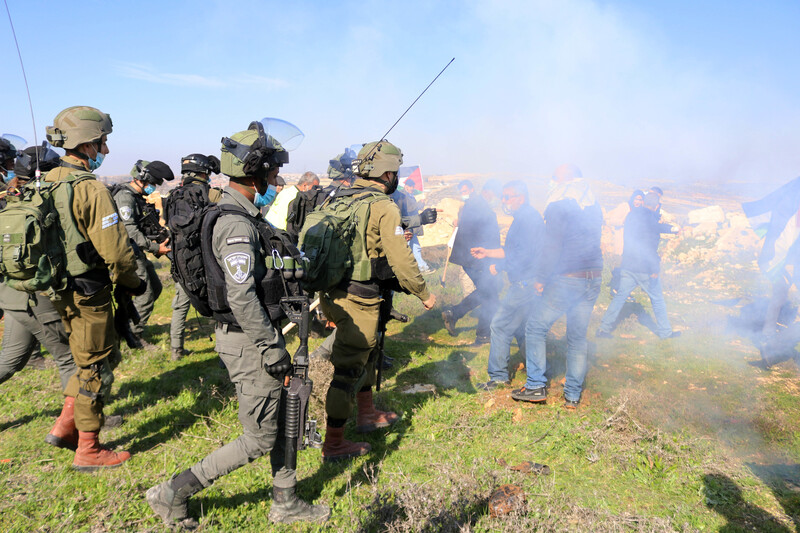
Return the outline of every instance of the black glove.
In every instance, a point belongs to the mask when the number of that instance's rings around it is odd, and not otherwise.
[[[437,221],[437,212],[435,208],[428,208],[420,212],[420,225],[426,225],[434,223]]]
[[[140,279],[140,283],[138,287],[134,289],[128,287],[124,287],[127,293],[133,296],[139,296],[145,293],[147,288],[147,282]]]
[[[291,358],[288,351],[284,351],[284,355],[277,363],[270,365],[265,365],[266,372],[277,380],[282,382],[284,377],[292,372],[293,368]]]

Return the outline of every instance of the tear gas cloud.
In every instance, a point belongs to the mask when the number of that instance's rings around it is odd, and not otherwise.
[[[218,153],[220,137],[244,128],[252,120],[274,115],[297,124],[307,135],[285,172],[324,171],[328,160],[345,146],[378,138],[388,128],[451,56],[457,60],[388,137],[404,149],[408,164],[420,164],[427,174],[495,173],[515,176],[548,176],[557,165],[568,160],[579,165],[587,177],[611,180],[786,181],[800,169],[798,142],[797,51],[800,38],[791,28],[798,6],[749,4],[734,9],[679,3],[600,2],[591,0],[431,3],[414,1],[395,6],[371,2],[273,4],[246,0],[234,6],[220,1],[193,12],[190,26],[182,7],[153,3],[150,9],[120,5],[95,13],[103,47],[96,47],[96,36],[74,36],[63,52],[92,48],[99,68],[91,70],[91,83],[54,86],[52,66],[58,61],[45,41],[34,38],[59,25],[70,7],[52,7],[42,14],[30,3],[11,4],[37,115],[39,137],[58,111],[76,103],[94,105],[110,113],[116,123],[103,173],[122,174],[141,156],[175,163],[180,156],[190,152]],[[6,102],[3,129],[33,139],[19,66],[11,64],[0,95]],[[122,23],[148,28],[149,39],[127,38]],[[10,32],[3,32],[2,46],[13,49]]]

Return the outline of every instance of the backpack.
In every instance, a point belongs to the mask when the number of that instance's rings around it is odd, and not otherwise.
[[[314,291],[329,291],[345,280],[368,281],[372,278],[372,267],[366,251],[366,227],[369,217],[371,205],[378,201],[392,201],[385,194],[359,189],[345,189],[335,193],[329,201],[308,214],[299,236],[299,248],[308,261],[304,282],[304,288]],[[367,192],[356,198],[350,197]]]
[[[228,324],[238,325],[227,301],[227,290],[225,275],[215,257],[212,245],[213,229],[220,216],[237,215],[246,218],[256,227],[261,244],[265,251],[267,271],[261,280],[257,280],[256,291],[259,300],[267,312],[271,321],[276,322],[286,316],[280,304],[282,297],[302,296],[302,289],[298,280],[303,278],[305,260],[291,240],[287,233],[270,225],[262,218],[252,216],[240,206],[212,204],[205,209],[202,218],[201,239],[202,263],[205,268],[206,294],[207,298],[202,304],[217,321]]]
[[[30,292],[49,290],[60,291],[66,288],[68,274],[76,275],[87,271],[92,267],[79,260],[76,245],[86,242],[77,229],[71,210],[74,184],[85,179],[95,179],[90,173],[80,173],[62,181],[29,183],[21,188],[18,195],[5,195],[5,205],[0,211],[0,273],[8,286],[18,290]],[[67,241],[73,250],[68,252]],[[64,213],[61,217],[59,209]]]
[[[317,186],[307,191],[299,191],[296,197],[289,205],[288,209],[286,230],[296,243],[307,216],[317,207],[323,204],[328,196],[321,187]]]
[[[189,297],[192,304],[203,316],[213,316],[209,306],[201,246],[203,218],[209,206],[214,204],[209,201],[207,188],[199,184],[190,183],[174,189],[165,200],[164,208],[167,225],[172,235],[171,246],[171,274],[175,282],[181,286]]]

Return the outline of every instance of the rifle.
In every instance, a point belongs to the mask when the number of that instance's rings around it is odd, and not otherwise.
[[[120,285],[116,285],[113,293],[117,308],[114,314],[114,328],[119,337],[125,340],[126,344],[131,348],[141,347],[141,345],[133,333],[130,326],[130,320],[135,324],[139,323],[140,317],[133,303],[131,295],[126,292]]]
[[[308,377],[309,358],[308,353],[309,312],[309,298],[305,296],[289,296],[281,298],[281,305],[289,320],[298,325],[298,336],[300,340],[300,345],[294,354],[292,374],[289,380],[288,385],[284,387],[286,419],[284,429],[286,441],[285,462],[287,468],[296,469],[297,459],[297,452],[309,446],[317,448],[322,448],[322,439],[317,430],[316,420],[308,420],[308,404],[314,382]]]
[[[140,220],[142,230],[145,236],[150,240],[152,240],[159,244],[165,241],[169,236],[168,230],[160,224],[158,210],[151,204],[145,204],[142,209],[142,216]]]
[[[381,294],[382,299],[379,310],[378,337],[378,343],[376,348],[378,351],[378,355],[376,363],[377,374],[376,381],[376,392],[380,390],[384,360],[386,356],[384,348],[385,335],[387,328],[387,323],[393,319],[404,323],[409,321],[409,317],[393,309],[393,291],[389,289],[382,289]]]

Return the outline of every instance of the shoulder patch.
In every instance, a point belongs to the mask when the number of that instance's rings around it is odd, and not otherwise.
[[[395,229],[395,235],[403,235],[404,233],[404,231],[402,227],[401,226],[397,226]]]
[[[249,243],[250,241],[249,236],[233,236],[235,237],[230,237],[226,239],[226,244],[228,245],[244,243]]]
[[[102,229],[105,229],[114,225],[118,223],[118,216],[116,212],[106,216],[101,219]]]
[[[132,214],[132,210],[130,206],[125,205],[125,206],[120,207],[119,212],[120,215],[123,220],[129,220]]]
[[[224,259],[224,263],[229,274],[235,282],[240,284],[245,282],[249,277],[251,269],[251,258],[249,254],[242,252],[237,252],[227,255]]]

